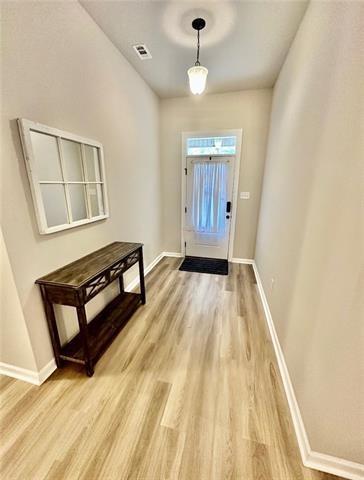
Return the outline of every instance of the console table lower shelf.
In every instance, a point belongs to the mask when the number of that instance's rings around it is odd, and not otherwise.
[[[88,341],[90,357],[94,365],[100,357],[115,338],[142,302],[140,294],[134,293],[121,293],[107,305],[93,320],[88,323]],[[71,341],[61,348],[60,358],[63,360],[86,365],[84,358],[84,345],[82,336],[80,331]]]
[[[92,376],[94,372],[94,365],[139,306],[146,303],[142,244],[121,242],[114,242],[37,280],[40,287],[47,321],[57,366],[62,367],[65,361],[84,365],[88,376]],[[76,307],[79,327],[79,333],[66,344],[61,346],[54,309],[54,304],[67,305]],[[114,281],[118,281],[120,293],[91,321],[87,321],[85,305],[99,293]],[[133,293],[125,292],[124,287],[123,273],[137,263],[139,268],[140,293]]]

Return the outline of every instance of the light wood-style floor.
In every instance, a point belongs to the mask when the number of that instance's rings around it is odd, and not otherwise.
[[[1,479],[112,480],[136,479],[155,480],[241,480],[323,480],[339,478],[307,469],[302,466],[282,385],[257,292],[253,270],[247,265],[231,265],[228,277],[178,271],[179,259],[164,259],[147,277],[147,305],[140,308],[96,366],[94,378],[88,378],[75,365],[57,371],[40,387],[4,377],[1,381]]]

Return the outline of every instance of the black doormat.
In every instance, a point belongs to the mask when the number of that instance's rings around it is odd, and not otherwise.
[[[179,270],[184,271],[202,273],[216,274],[221,275],[228,275],[228,261],[223,259],[219,259],[198,257],[186,256],[179,268]]]

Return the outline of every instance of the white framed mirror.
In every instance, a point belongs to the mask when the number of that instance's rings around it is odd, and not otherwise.
[[[109,217],[103,150],[102,143],[24,119],[18,119],[18,124],[33,200],[39,230],[41,234],[47,234],[71,228],[104,219]]]

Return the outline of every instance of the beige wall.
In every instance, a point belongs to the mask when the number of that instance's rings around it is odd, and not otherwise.
[[[6,247],[1,229],[0,230],[0,363],[15,365],[20,368],[25,368],[33,371],[37,370],[29,335],[17,291]]]
[[[275,87],[256,252],[256,260],[312,449],[324,453],[364,463],[364,365],[363,296],[364,288],[363,239],[364,216],[363,138],[364,126],[364,73],[363,69],[364,35],[364,4],[359,2],[311,2]],[[276,282],[271,290],[271,278]]]
[[[39,291],[33,282],[36,278],[114,240],[141,241],[145,243],[146,265],[162,251],[160,209],[159,116],[159,100],[151,90],[120,54],[85,11],[77,2],[10,2],[2,4],[2,41],[3,45],[2,64],[2,142],[1,219],[5,241],[38,368],[42,368],[53,357]],[[16,124],[16,117],[23,117],[100,141],[104,148],[110,207],[110,219],[51,235],[41,236],[38,232]],[[62,325],[63,334],[67,335],[67,327]]]
[[[163,228],[164,250],[169,251],[180,252],[181,232],[181,132],[186,131],[204,131],[224,129],[235,129],[242,128],[243,132],[241,161],[240,168],[239,191],[250,191],[251,196],[250,200],[238,200],[238,204],[234,245],[234,257],[247,258],[253,258],[255,245],[256,233],[266,146],[266,138],[268,130],[271,101],[271,90],[267,89],[208,95],[200,97],[189,97],[161,100],[161,125],[160,129],[163,190]]]

